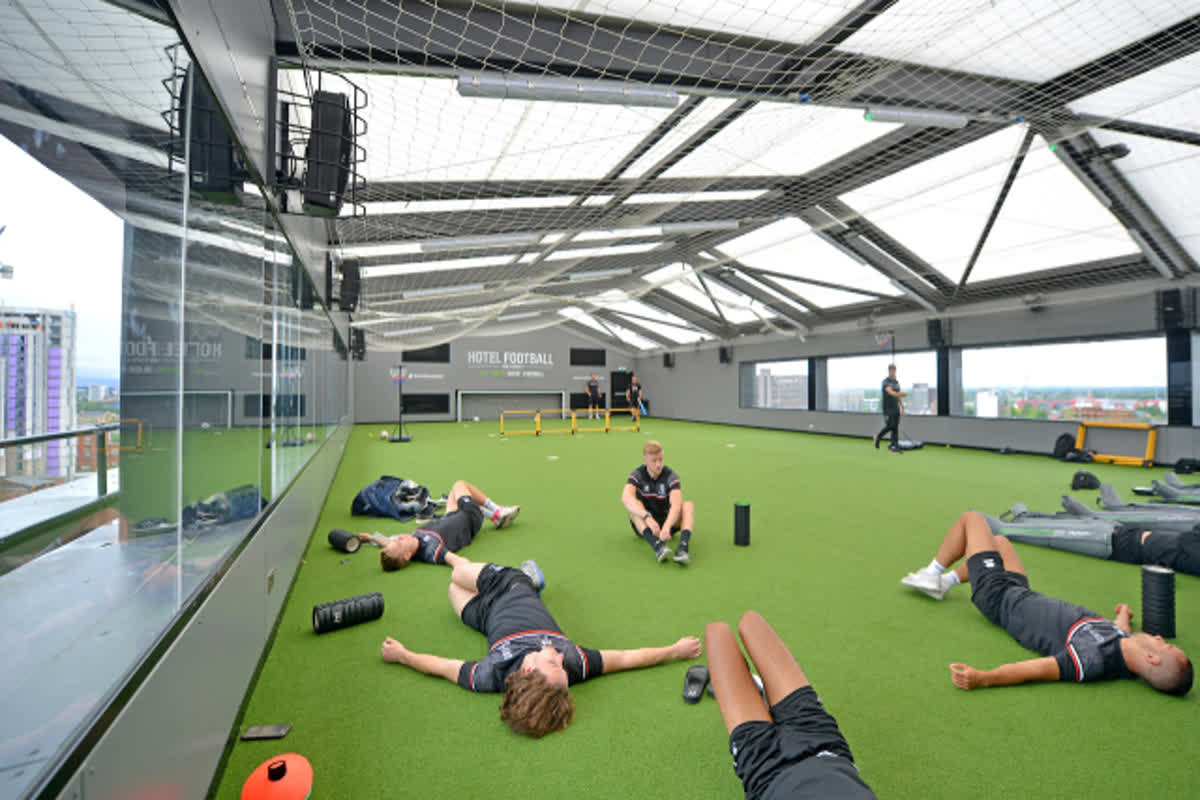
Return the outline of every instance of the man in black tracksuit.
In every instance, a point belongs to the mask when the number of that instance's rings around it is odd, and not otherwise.
[[[884,379],[881,386],[882,396],[882,407],[885,420],[884,427],[874,436],[874,446],[878,449],[881,438],[890,431],[891,437],[890,451],[896,453],[902,453],[898,445],[898,428],[902,407],[902,398],[908,394],[900,390],[900,385],[896,377],[896,365],[891,363],[888,367],[888,377]]]

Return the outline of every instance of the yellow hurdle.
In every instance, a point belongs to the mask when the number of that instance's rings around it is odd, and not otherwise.
[[[640,431],[640,415],[633,416],[634,424],[630,426],[612,426],[610,417],[611,411],[625,411],[633,415],[634,408],[615,408],[606,414],[606,429],[609,431],[631,431],[636,432]]]
[[[118,451],[125,452],[130,451],[137,452],[141,452],[143,447],[143,421],[137,418],[125,418],[120,420],[120,424],[122,428],[128,423],[136,423],[137,427],[137,434],[136,445],[126,444],[123,437]]]
[[[537,410],[502,410],[500,413],[500,435],[528,435],[537,436],[540,432],[540,412]],[[526,415],[530,414],[534,415],[534,430],[505,431],[505,414],[512,415]]]
[[[538,416],[539,423],[538,428],[539,435],[544,434],[568,434],[575,435],[577,428],[577,420],[575,411],[570,409],[540,409]],[[541,414],[556,414],[561,415],[570,413],[570,428],[545,428],[540,424]]]
[[[603,427],[583,427],[577,425],[576,430],[582,432],[601,432],[608,433],[610,429],[610,419],[609,412],[605,411],[604,414],[604,423]]]

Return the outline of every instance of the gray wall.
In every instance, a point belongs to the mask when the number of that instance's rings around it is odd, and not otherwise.
[[[875,435],[883,421],[878,414],[739,407],[739,362],[880,353],[873,330],[862,324],[804,340],[736,340],[727,344],[733,348],[732,363],[720,364],[716,342],[676,349],[674,369],[664,368],[660,354],[638,358],[635,368],[658,417],[866,437]],[[960,347],[1133,335],[1156,335],[1155,295],[1149,291],[1127,297],[1072,304],[1058,303],[1036,312],[1023,308],[996,309],[991,313],[952,319],[950,326],[950,345]],[[904,438],[952,445],[1049,453],[1058,434],[1078,432],[1074,422],[912,416],[904,418],[901,429]],[[1194,455],[1200,442],[1200,431],[1191,427],[1160,427],[1154,460],[1163,464]],[[1094,429],[1088,435],[1087,446],[1103,452],[1107,447],[1118,453],[1142,452],[1145,434]],[[899,351],[929,349],[924,318],[880,326],[895,333]]]
[[[608,393],[609,373],[621,367],[635,367],[631,351],[620,351],[557,328],[501,337],[468,337],[451,342],[451,360],[450,364],[405,363],[406,372],[410,374],[403,387],[404,393],[449,393],[451,405],[449,414],[420,415],[405,413],[405,421],[446,421],[454,418],[455,393],[459,390],[522,391],[541,391],[541,398],[512,398],[506,401],[498,397],[489,402],[488,408],[530,408],[529,401],[545,402],[549,397],[545,392],[583,392],[589,375],[593,370],[600,380],[601,392]],[[401,352],[372,351],[369,347],[365,360],[353,363],[355,421],[362,423],[395,423],[397,416],[397,389],[390,381],[389,368],[401,362]],[[607,350],[606,367],[570,367],[571,347],[600,348]],[[505,354],[534,354],[539,363],[548,358],[550,363],[505,366]],[[497,364],[469,360],[471,353],[496,354]],[[487,409],[475,408],[481,417],[495,418],[499,413],[488,414]]]
[[[296,479],[212,591],[107,730],[63,792],[60,798],[139,796],[148,786],[174,786],[178,797],[203,798],[215,774],[238,713],[299,564],[344,451],[351,426],[343,425],[331,436]]]

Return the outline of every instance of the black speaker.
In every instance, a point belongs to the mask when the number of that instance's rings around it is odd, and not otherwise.
[[[675,356],[673,353],[667,352],[663,354],[663,366],[666,368],[674,368],[675,364]]]
[[[1165,337],[1167,361],[1167,421],[1169,425],[1190,426],[1195,424],[1192,417],[1193,396],[1191,335],[1188,330],[1168,330]]]
[[[342,278],[339,299],[339,307],[341,311],[352,312],[356,310],[361,284],[359,262],[349,260],[342,263]]]
[[[332,331],[332,342],[334,350],[342,361],[348,360],[348,349],[343,339],[339,334],[337,330]]]
[[[720,346],[718,354],[720,363],[725,364],[731,363],[732,359],[732,348],[727,346]]]
[[[318,90],[313,95],[311,132],[306,152],[306,169],[304,183],[304,203],[306,212],[328,216],[336,216],[341,207],[347,183],[353,144],[352,123],[348,97],[343,94]]]
[[[942,320],[927,320],[927,335],[929,346],[933,348],[941,348],[947,345]]]
[[[1189,328],[1185,294],[1179,289],[1173,289],[1160,290],[1157,294],[1157,320],[1159,329],[1168,332]]]
[[[365,331],[360,328],[351,328],[350,333],[350,352],[353,360],[361,361],[365,359],[366,352]]]
[[[205,78],[194,68],[184,77],[180,117],[181,129],[189,138],[189,175],[191,189],[207,200],[220,203],[240,204],[242,199],[242,187],[244,176],[232,138],[220,109]],[[188,107],[189,83],[194,76],[196,80],[190,90],[191,99],[190,116]]]

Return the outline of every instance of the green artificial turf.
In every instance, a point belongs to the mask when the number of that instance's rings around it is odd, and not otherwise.
[[[415,650],[468,660],[484,655],[487,642],[456,619],[446,599],[449,569],[421,564],[384,575],[373,547],[348,556],[329,547],[324,536],[331,527],[399,533],[413,526],[349,516],[350,501],[358,489],[383,473],[416,479],[440,495],[456,477],[474,482],[499,502],[523,506],[512,529],[484,529],[464,555],[511,565],[535,556],[548,577],[544,599],[568,635],[587,647],[620,648],[667,644],[717,618],[733,624],[748,607],[762,612],[791,648],[851,743],[861,772],[880,797],[1113,797],[1149,786],[1157,797],[1189,797],[1194,790],[1191,744],[1200,732],[1195,696],[1168,698],[1135,681],[1034,685],[968,692],[953,688],[946,665],[959,660],[984,668],[1033,656],[980,616],[962,586],[938,603],[899,585],[904,573],[928,563],[948,526],[967,507],[998,514],[1019,500],[1035,510],[1055,511],[1076,467],[1052,459],[938,447],[895,456],[860,439],[648,419],[640,432],[499,438],[496,423],[412,425],[412,444],[381,443],[376,427],[356,427],[239,726],[288,722],[295,727],[283,741],[237,742],[228,756],[214,796],[233,799],[255,766],[279,752],[302,752],[315,768],[314,797],[522,798],[526,797],[725,798],[741,796],[715,700],[686,705],[680,698],[687,661],[605,677],[574,687],[577,715],[570,729],[534,742],[511,733],[498,719],[498,695],[473,695],[445,681],[382,662],[378,646],[388,634]],[[621,489],[647,438],[658,438],[698,513],[690,567],[656,563],[647,544],[633,537],[618,501]],[[1141,605],[1138,567],[1018,545],[1034,587],[1110,615],[1117,602]],[[380,620],[317,637],[310,626],[313,604],[373,591],[384,593],[387,611]],[[1200,653],[1198,578],[1177,577],[1178,645]],[[1090,469],[1126,495],[1157,472],[1093,464]],[[733,503],[751,503],[751,546],[733,545]],[[1074,493],[1089,504],[1096,492]]]

